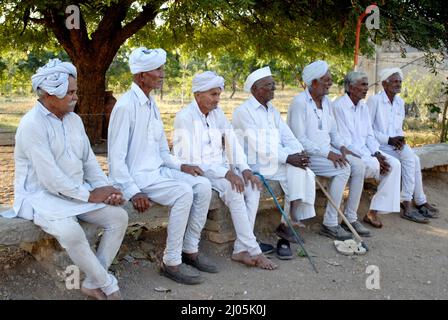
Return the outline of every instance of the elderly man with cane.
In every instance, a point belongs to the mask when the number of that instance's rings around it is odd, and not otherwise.
[[[287,122],[292,131],[310,156],[310,167],[316,175],[330,177],[329,194],[336,204],[336,208],[328,201],[320,234],[340,240],[345,240],[351,238],[348,227],[345,223],[339,226],[337,209],[341,204],[346,183],[350,178],[350,192],[345,209],[345,213],[350,223],[360,236],[369,236],[371,232],[358,221],[357,212],[364,184],[365,165],[359,156],[346,147],[338,133],[336,124],[331,109],[330,101],[327,95],[332,84],[331,75],[328,64],[324,61],[318,60],[306,66],[303,70],[302,77],[306,85],[306,89],[295,97],[289,107]]]
[[[72,260],[86,275],[80,291],[90,297],[101,300],[121,299],[117,279],[108,270],[121,245],[128,223],[127,213],[119,206],[123,201],[121,192],[108,184],[107,178],[101,169],[93,153],[81,119],[73,111],[77,101],[77,69],[70,63],[52,59],[32,76],[32,86],[39,98],[34,107],[22,118],[16,134],[15,157],[15,194],[14,211],[9,217],[17,216],[31,220],[46,232],[54,236],[66,251]],[[92,250],[84,232],[80,225],[79,220],[94,224],[104,229],[96,254]]]
[[[207,71],[198,74],[193,78],[192,89],[195,98],[190,104],[176,114],[174,125],[174,132],[173,149],[175,155],[187,163],[199,166],[210,182],[230,211],[236,233],[236,239],[232,256],[232,260],[251,266],[256,266],[263,269],[272,270],[278,267],[262,253],[253,231],[259,203],[261,183],[257,177],[253,175],[248,165],[244,152],[239,143],[228,120],[219,105],[220,95],[224,88],[224,79],[213,72]]]
[[[293,134],[271,102],[274,97],[275,83],[269,67],[265,67],[256,70],[247,77],[244,88],[246,92],[250,92],[250,97],[243,104],[236,108],[233,114],[232,123],[241,144],[244,148],[248,159],[248,163],[253,171],[262,174],[266,179],[279,181],[285,193],[285,212],[289,213],[292,220],[297,222],[315,216],[314,204],[315,198],[315,175],[309,168],[309,157],[305,154],[302,146]],[[282,221],[276,231],[277,235],[281,238],[277,244],[277,256],[281,259],[293,259],[289,242],[297,242],[282,216]]]
[[[398,95],[401,91],[401,87],[403,76],[402,71],[398,68],[387,68],[380,72],[381,79],[384,90],[373,96],[368,99],[367,104],[369,106],[373,129],[376,137],[380,144],[380,150],[399,160],[401,164],[401,208],[402,210],[401,217],[418,223],[429,223],[428,218],[436,218],[439,210],[428,203],[423,188],[421,169],[419,158],[406,143],[402,127],[405,116],[404,102]],[[412,201],[413,199],[418,210],[412,209]]]

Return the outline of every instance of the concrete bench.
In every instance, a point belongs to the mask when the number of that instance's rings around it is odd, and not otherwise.
[[[32,253],[39,261],[40,249],[57,245],[53,239],[30,221],[18,218],[10,219],[0,217],[0,246],[18,246]],[[219,244],[229,243],[235,239],[235,233],[229,210],[219,198],[214,190],[209,210],[208,217],[203,233],[203,238]],[[141,225],[149,229],[166,226],[168,221],[168,208],[158,205],[151,207],[147,212],[138,213],[129,201],[123,207],[129,213],[129,225]],[[448,172],[448,144],[441,144],[427,145],[413,149],[420,158],[421,164],[423,170],[442,168],[442,172]],[[256,231],[272,232],[279,223],[280,215],[270,194],[265,189],[260,198],[260,204],[255,227]],[[317,224],[322,217],[326,206],[326,200],[323,194],[318,190],[315,205],[318,218],[310,223]],[[90,241],[94,243],[98,234],[95,227],[86,223],[81,223]],[[283,193],[278,182],[270,181],[270,185],[282,205]],[[360,209],[363,213],[366,209],[372,192],[364,192]],[[329,179],[318,177],[325,186]]]

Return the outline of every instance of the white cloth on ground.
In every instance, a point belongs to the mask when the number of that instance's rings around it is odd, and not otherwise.
[[[32,85],[33,90],[35,91],[39,88],[45,91],[50,95],[54,95],[61,99],[67,94],[68,87],[69,83],[68,79],[70,75],[76,78],[77,76],[77,72],[75,66],[71,63],[67,62],[63,62],[58,59],[51,59],[47,64],[39,68],[35,74],[31,77]]]

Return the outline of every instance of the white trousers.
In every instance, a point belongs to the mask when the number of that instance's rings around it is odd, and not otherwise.
[[[251,184],[247,185],[243,193],[239,193],[232,189],[231,182],[224,178],[210,178],[212,188],[218,191],[220,197],[230,211],[236,234],[236,240],[234,244],[234,254],[246,251],[252,256],[261,254],[261,250],[257,242],[253,231],[260,198],[260,191],[255,188],[253,188]]]
[[[160,175],[154,183],[142,189],[142,192],[146,193],[151,201],[158,203],[162,205],[171,207],[169,217],[167,232],[166,248],[164,252],[163,261],[167,266],[175,266],[182,263],[181,252],[194,253],[198,252],[198,246],[200,239],[201,233],[206,221],[211,198],[211,185],[208,179],[200,176],[195,177],[189,174],[184,173],[178,170],[162,167],[160,170]]]
[[[279,165],[278,171],[273,175],[264,177],[269,180],[274,180],[279,182],[285,194],[285,201],[284,210],[286,214],[290,214],[290,201],[301,200],[300,205],[297,207],[296,212],[291,213],[292,216],[298,221],[314,217],[316,215],[314,206],[315,198],[315,175],[311,169],[307,168],[306,170],[288,164],[284,165]]]
[[[370,206],[370,210],[375,210],[379,211],[378,213],[400,212],[400,184],[401,166],[399,161],[393,157],[385,153],[383,153],[390,166],[390,171],[385,175],[380,175],[380,166],[378,160],[374,157],[370,156],[362,158],[366,166],[366,173],[365,178],[375,178],[379,183],[376,194],[372,198]]]
[[[125,210],[119,207],[111,206],[106,207],[79,215],[56,220],[48,220],[35,213],[34,223],[39,226],[46,232],[54,236],[66,251],[72,260],[86,275],[86,277],[83,283],[83,287],[90,289],[95,289],[100,288],[107,295],[119,290],[116,278],[107,272],[121,245],[128,223],[128,216]],[[104,231],[99,245],[96,254],[92,250],[84,232],[77,219],[102,227]]]
[[[401,201],[410,201],[415,200],[416,205],[421,205],[427,202],[426,196],[423,189],[420,159],[408,145],[406,144],[402,150],[395,150],[390,146],[381,146],[381,150],[399,160],[401,164]]]
[[[329,189],[329,193],[335,204],[340,208],[345,187],[351,175],[352,177],[352,182],[350,186],[350,190],[349,201],[353,204],[357,201],[350,198],[357,197],[359,206],[359,199],[362,191],[365,171],[365,167],[362,161],[349,160],[350,164],[343,167],[335,167],[333,162],[328,159],[321,156],[310,156],[310,168],[316,175],[331,178]],[[328,200],[324,217],[323,224],[330,227],[338,225],[338,212]],[[352,222],[357,220],[356,209],[353,216],[353,211],[347,210],[346,215],[348,214],[349,221]],[[351,191],[356,188],[355,192]],[[353,162],[353,168],[351,165]]]

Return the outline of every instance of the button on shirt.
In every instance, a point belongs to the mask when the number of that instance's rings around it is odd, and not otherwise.
[[[368,106],[362,100],[355,106],[349,96],[346,94],[333,101],[332,105],[334,116],[336,121],[339,133],[344,142],[344,144],[348,149],[362,157],[369,157],[376,152],[379,151],[379,144],[374,135],[371,124]]]
[[[369,98],[367,104],[369,108],[374,134],[381,145],[388,145],[389,137],[404,136],[403,128],[403,123],[405,116],[404,101],[399,96],[395,95],[392,104],[390,101],[385,91],[381,91],[381,92]]]
[[[108,180],[98,163],[93,153],[81,119],[77,114],[71,112],[65,115],[62,120],[57,117],[47,109],[38,101],[35,106],[22,118],[16,134],[15,159],[15,191],[14,214],[27,219],[33,219],[35,213],[49,220],[60,219],[81,214],[104,207],[104,204],[88,203],[91,189],[108,185]]]
[[[322,109],[318,108],[307,87],[305,91],[295,96],[289,107],[287,122],[295,136],[310,155],[318,155],[326,158],[331,150],[331,146],[339,149],[343,146],[343,142],[338,133],[336,124],[331,111],[331,105],[327,95],[322,98]]]
[[[186,163],[200,166],[203,171],[207,172],[208,176],[215,178],[223,178],[229,170],[231,165],[240,170],[241,172],[249,168],[244,152],[236,137],[232,127],[221,108],[217,108],[209,112],[207,116],[200,110],[195,100],[176,114],[174,125],[174,134],[173,147],[174,155]]]
[[[122,190],[125,198],[129,199],[144,188],[156,182],[160,173],[160,168],[164,166],[175,169],[180,170],[181,162],[170,154],[170,152],[159,111],[153,98],[146,96],[137,84],[132,83],[131,89],[118,100],[111,114],[108,136],[109,166],[109,175],[113,184]]]
[[[267,104],[267,108],[258,102],[255,97],[251,95],[250,98],[233,111],[232,123],[237,136],[246,153],[249,165],[254,172],[260,172],[261,168],[268,167],[273,164],[285,164],[288,155],[301,152],[303,151],[303,147],[286,124],[279,113],[269,101]]]

